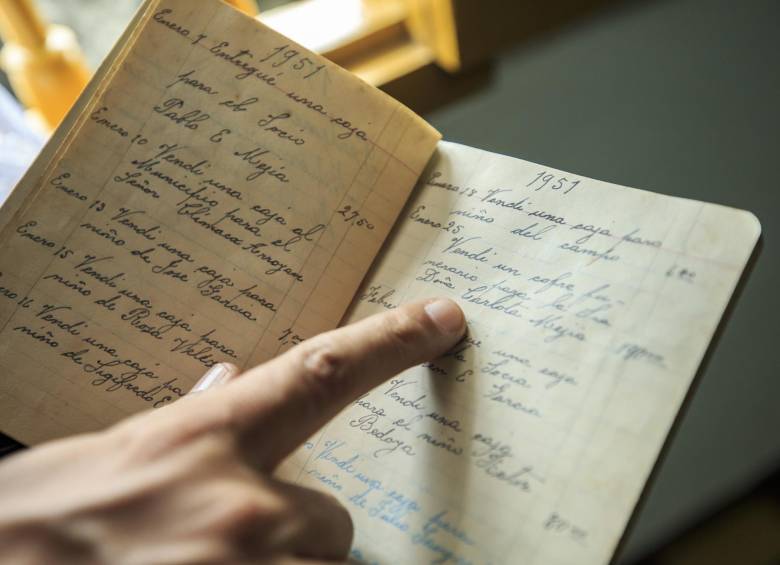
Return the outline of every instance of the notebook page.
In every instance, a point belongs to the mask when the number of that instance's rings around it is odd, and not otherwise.
[[[439,134],[405,107],[341,69],[218,1],[164,0],[143,4],[135,33],[120,53],[74,127],[48,162],[41,162],[21,183],[3,217],[0,244],[0,429],[27,444],[102,427],[140,409],[163,406],[177,399],[215,362],[229,360],[241,366],[257,364],[301,339],[337,325],[435,146]]]
[[[356,520],[355,559],[368,563],[602,564],[608,562],[759,234],[758,221],[747,212],[622,187],[443,141],[352,307],[348,322],[419,297],[449,296],[461,303],[469,322],[469,336],[443,358],[405,372],[354,403],[283,465],[282,475],[338,496]]]

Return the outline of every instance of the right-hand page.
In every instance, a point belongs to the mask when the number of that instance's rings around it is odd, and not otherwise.
[[[329,490],[344,502],[357,524],[354,556],[371,563],[602,564],[610,559],[722,315],[760,234],[760,227],[752,213],[630,189],[455,144],[442,143],[352,308],[351,320],[417,298],[444,295],[458,300],[468,316],[469,334],[459,347],[440,360],[409,370],[353,404],[290,461],[283,472],[305,484]]]

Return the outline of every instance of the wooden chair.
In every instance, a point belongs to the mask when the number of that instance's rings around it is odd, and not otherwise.
[[[87,83],[91,75],[73,32],[64,26],[46,24],[33,0],[0,0],[0,31],[4,44],[0,57],[0,65],[7,75],[15,94],[45,128],[55,129]],[[257,7],[254,0],[231,0],[230,3],[252,15],[257,15]]]
[[[256,0],[225,0],[301,44],[327,57],[374,85],[382,88],[418,112],[424,112],[482,86],[488,82],[491,67],[486,64],[501,48],[554,27],[611,0],[561,0],[551,3],[521,0],[508,3],[503,0],[321,0],[298,0],[259,14]],[[90,75],[72,32],[60,26],[46,25],[31,0],[0,0],[0,34],[6,42],[0,60],[19,99],[29,108],[37,112],[51,129],[56,126],[84,87]]]

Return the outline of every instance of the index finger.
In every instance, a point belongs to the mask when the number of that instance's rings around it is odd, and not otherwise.
[[[465,332],[465,319],[458,305],[448,298],[412,303],[317,336],[306,341],[267,363],[251,370],[221,391],[229,407],[231,423],[256,463],[265,468],[273,467],[349,403],[405,369],[440,356],[458,342]]]

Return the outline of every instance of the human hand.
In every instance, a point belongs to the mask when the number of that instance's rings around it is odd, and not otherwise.
[[[272,478],[271,472],[289,453],[351,401],[404,369],[441,355],[458,341],[466,329],[462,313],[452,301],[414,303],[312,338],[267,363],[232,379],[235,368],[217,366],[204,379],[222,384],[161,409],[135,415],[104,431],[52,442],[12,457],[0,466],[0,563],[154,564],[259,562],[280,565],[302,565],[345,560],[351,544],[352,524],[348,513],[333,497]]]

